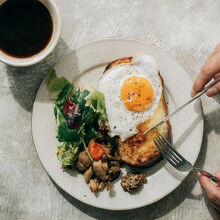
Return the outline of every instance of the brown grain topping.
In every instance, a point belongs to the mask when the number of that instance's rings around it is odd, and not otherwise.
[[[121,178],[121,185],[124,190],[125,191],[129,192],[136,191],[142,187],[144,183],[148,182],[147,181],[146,176],[145,174],[133,174],[127,173],[126,175]]]

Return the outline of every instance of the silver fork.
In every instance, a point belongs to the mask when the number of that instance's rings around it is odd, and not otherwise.
[[[171,144],[161,135],[159,135],[159,136],[153,139],[153,140],[155,144],[158,148],[161,153],[168,161],[173,167],[180,171],[198,171],[202,173],[204,175],[211,179],[211,180],[219,185],[220,183],[220,181],[214,176],[208,172],[202,169],[194,167],[194,166],[175,150]]]

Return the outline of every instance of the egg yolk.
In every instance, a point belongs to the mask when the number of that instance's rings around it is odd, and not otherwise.
[[[151,84],[146,78],[137,76],[132,76],[124,81],[123,85],[121,89],[121,98],[126,108],[133,111],[138,112],[144,111],[146,109],[150,107],[153,101],[154,92]]]

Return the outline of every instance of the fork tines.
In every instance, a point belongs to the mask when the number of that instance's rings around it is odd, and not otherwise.
[[[171,164],[172,165],[176,167],[177,166],[181,163],[184,158],[179,154],[165,138],[161,135],[160,135],[153,140],[155,144],[158,148],[161,153]]]

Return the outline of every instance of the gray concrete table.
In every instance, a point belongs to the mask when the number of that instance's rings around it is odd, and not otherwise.
[[[212,219],[212,212],[203,195],[195,173],[191,173],[179,187],[169,195],[155,204],[135,210],[117,212],[102,210],[88,206],[72,198],[55,185],[43,168],[34,149],[31,133],[31,112],[36,93],[47,72],[62,54],[88,41],[110,37],[126,37],[140,39],[166,49],[176,58],[189,74],[193,80],[206,59],[220,39],[220,2],[216,0],[199,0],[195,1],[169,0],[135,0],[115,0],[111,1],[103,0],[76,0],[72,1],[56,0],[61,14],[63,26],[62,37],[55,51],[42,62],[31,67],[17,68],[0,63],[0,171],[0,219],[90,219],[94,218],[105,219]],[[196,165],[212,172],[220,169],[220,125],[219,121],[220,115],[220,96],[213,98],[203,96],[202,101],[205,123],[205,128],[202,146]]]

